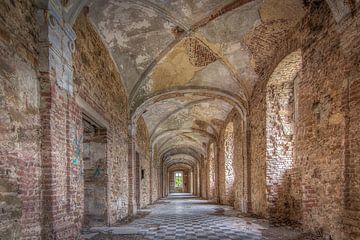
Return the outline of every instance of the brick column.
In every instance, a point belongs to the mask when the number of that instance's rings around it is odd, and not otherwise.
[[[75,49],[74,38],[75,40],[75,33],[71,28],[63,19],[63,10],[61,2],[57,0],[53,0],[44,5],[38,11],[37,17],[40,28],[40,40],[39,44],[40,54],[39,69],[40,77],[41,103],[40,107],[41,115],[42,137],[41,149],[42,167],[42,202],[43,206],[42,239],[67,239],[74,238],[78,233],[81,226],[81,221],[76,221],[73,219],[80,216],[70,209],[72,191],[67,191],[70,185],[70,164],[69,159],[72,151],[69,144],[72,133],[70,130],[75,124],[76,114],[80,113],[76,111],[75,102],[73,96],[73,78],[72,55]],[[80,164],[76,164],[75,168],[80,168]],[[71,185],[71,190],[75,187]]]
[[[135,171],[135,162],[136,152],[135,148],[136,134],[136,122],[133,121],[129,126],[129,136],[130,134],[129,141],[129,145],[128,170],[128,181],[129,187],[128,185],[129,190],[128,209],[129,214],[130,216],[135,214],[136,212],[135,205],[136,207],[135,192],[135,181],[134,181],[136,176]]]
[[[150,197],[149,200],[151,205],[153,202],[153,168],[154,160],[152,144],[151,143],[149,150],[150,157],[149,172],[149,187]]]

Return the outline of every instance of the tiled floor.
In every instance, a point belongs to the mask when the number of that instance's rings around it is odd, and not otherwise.
[[[129,224],[110,228],[98,228],[92,230],[112,235],[111,236],[131,233],[135,235],[143,235],[144,239],[157,240],[194,240],[198,239],[217,240],[229,240],[233,239],[240,240],[271,239],[296,239],[299,233],[289,230],[284,231],[279,235],[275,229],[275,234],[270,237],[264,236],[264,231],[269,230],[269,226],[262,220],[237,217],[237,212],[233,211],[230,207],[213,204],[203,200],[197,199],[189,195],[172,195],[167,199],[153,205],[148,209],[151,213],[142,218],[135,220]],[[93,237],[87,239],[106,239]],[[108,239],[118,239],[113,237]]]
[[[261,239],[261,231],[246,231],[243,225],[243,221],[240,218],[214,215],[215,210],[218,206],[209,204],[205,201],[195,199],[189,197],[173,196],[169,198],[169,203],[156,208],[151,214],[142,219],[136,220],[128,226],[142,228],[141,232],[146,238],[155,240],[190,239],[209,239],[213,240],[238,239],[250,240]]]

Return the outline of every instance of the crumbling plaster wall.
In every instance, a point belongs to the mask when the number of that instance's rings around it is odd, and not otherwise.
[[[206,158],[202,158],[200,164],[200,169],[202,169],[202,171],[200,171],[200,184],[201,189],[200,196],[205,199],[209,198],[208,197],[207,192],[208,192],[207,185],[209,173],[206,171],[203,170],[208,169],[208,160]]]
[[[129,141],[128,134],[128,121],[129,117],[127,97],[124,88],[121,84],[120,76],[106,48],[85,14],[81,14],[77,20],[74,27],[77,34],[76,47],[76,51],[74,55],[75,82],[76,86],[74,93],[82,98],[99,114],[108,122],[107,136],[108,140],[107,145],[107,169],[103,169],[108,179],[108,204],[109,222],[113,223],[118,220],[127,216],[128,210],[128,145]]]
[[[0,35],[1,67],[1,138],[1,188],[0,198],[4,200],[1,207],[5,210],[2,217],[6,221],[1,221],[1,236],[5,239],[32,239],[51,235],[59,239],[68,239],[77,236],[82,225],[83,199],[82,163],[76,154],[76,146],[81,148],[82,112],[76,102],[75,97],[79,96],[108,122],[107,137],[107,169],[102,169],[100,174],[107,176],[108,182],[107,206],[109,215],[107,220],[110,224],[127,215],[128,193],[127,165],[128,137],[128,105],[125,92],[120,84],[120,78],[105,47],[84,15],[80,16],[75,27],[77,34],[76,51],[74,55],[75,83],[74,96],[69,95],[52,82],[51,92],[42,91],[42,101],[49,95],[49,101],[44,105],[40,100],[40,90],[47,86],[42,78],[38,78],[37,66],[38,62],[37,41],[38,32],[35,18],[36,8],[28,1],[6,1],[1,4],[1,20]],[[56,187],[51,189],[44,185],[50,178],[41,178],[46,155],[41,155],[40,146],[44,149],[50,149],[53,157],[51,163],[58,171],[51,176],[52,181],[56,181]],[[46,119],[41,120],[40,105],[57,119],[50,123],[57,127],[55,132],[42,131],[42,124],[47,124]],[[47,200],[50,195],[40,196],[42,191],[53,191],[53,199],[58,199],[56,207],[51,204],[55,203]],[[54,141],[52,146],[46,139]],[[51,137],[43,139],[48,133]]]
[[[272,74],[267,84],[266,99],[267,104],[266,121],[266,146],[267,150],[266,155],[267,197],[269,214],[272,220],[283,222],[299,222],[301,219],[301,189],[300,167],[295,160],[295,153],[294,149],[295,143],[295,122],[297,118],[298,100],[298,93],[297,85],[301,78],[302,55],[300,50],[297,50],[285,57],[278,65]]]
[[[40,150],[41,126],[39,108],[39,87],[36,68],[38,60],[38,54],[37,49],[38,31],[36,27],[35,8],[30,1],[13,1],[3,0],[0,5],[0,210],[0,239],[7,239],[32,238],[40,235],[41,215],[42,210],[40,185],[41,177],[41,165]]]
[[[220,133],[218,161],[219,173],[218,182],[219,180],[219,189],[220,203],[229,204],[245,212],[247,211],[247,203],[248,199],[247,188],[247,164],[244,158],[244,147],[246,146],[245,141],[245,135],[243,131],[243,124],[242,119],[240,115],[236,110],[232,110],[226,119]],[[231,154],[226,152],[226,151],[230,150],[225,147],[225,141],[230,140],[226,138],[225,130],[229,123],[232,123],[233,127],[232,132],[233,139],[232,148],[232,166],[226,166],[225,157],[226,155]],[[230,191],[231,192],[226,192],[226,177],[227,179],[225,168],[229,168],[229,167],[233,169],[233,186]]]
[[[139,172],[140,180],[140,207],[144,207],[150,203],[151,189],[151,182],[150,178],[152,177],[150,171],[151,164],[150,157],[151,159],[150,152],[150,143],[148,131],[144,120],[141,116],[137,121],[136,142],[137,146],[137,150],[140,155],[140,174]],[[141,175],[141,171],[144,171],[144,179]]]
[[[306,230],[321,231],[335,239],[357,239],[359,235],[359,220],[358,201],[359,197],[358,184],[354,179],[359,170],[355,167],[358,157],[357,148],[348,147],[357,141],[358,124],[359,118],[354,115],[359,115],[358,108],[349,106],[356,106],[359,102],[358,94],[359,64],[359,15],[357,11],[348,19],[340,23],[335,22],[326,2],[311,3],[306,16],[296,27],[294,31],[286,32],[272,38],[270,34],[263,33],[265,29],[257,28],[260,39],[271,38],[270,42],[275,41],[277,46],[272,53],[256,56],[256,43],[252,44],[252,50],[255,54],[253,61],[265,63],[255,65],[260,79],[256,85],[250,103],[250,124],[251,136],[250,147],[252,186],[252,208],[255,214],[268,216],[268,206],[266,198],[266,93],[267,81],[279,62],[287,55],[300,48],[302,52],[303,65],[298,87],[298,118],[296,123],[295,160],[295,165],[301,166],[301,180],[302,222]]]
[[[158,149],[157,145],[155,145],[153,151],[153,157],[151,162],[152,172],[151,191],[151,202],[155,202],[157,200],[161,197],[161,192],[160,185],[161,177],[160,173],[161,169],[161,165],[159,157]]]

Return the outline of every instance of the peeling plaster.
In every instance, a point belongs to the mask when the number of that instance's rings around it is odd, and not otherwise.
[[[151,0],[147,1],[139,0],[133,2],[106,0],[106,4],[98,0],[94,6],[99,6],[99,11],[89,13],[91,20],[97,27],[119,67],[122,71],[121,76],[125,81],[128,93],[135,91],[131,104],[133,113],[148,98],[169,90],[186,88],[203,90],[204,95],[187,95],[179,94],[148,102],[145,108],[137,114],[143,117],[149,132],[155,138],[159,136],[157,140],[160,151],[177,147],[194,145],[202,151],[212,137],[217,135],[231,110],[240,105],[241,111],[246,112],[247,100],[258,77],[255,71],[253,57],[247,45],[247,39],[257,27],[265,22],[275,20],[283,20],[289,18],[282,12],[299,5],[294,0],[275,2],[271,0],[255,0],[231,10],[213,19],[209,15],[234,1],[203,0],[194,2],[184,0],[172,1],[161,0],[157,1]],[[175,23],[185,23],[185,34],[179,39],[171,33],[174,28],[181,27]],[[212,100],[207,100],[206,93],[211,89],[215,89],[225,95],[225,98],[217,96]],[[195,45],[193,50],[186,45],[189,39],[195,39]],[[210,19],[202,24],[196,25],[199,21]],[[191,26],[198,26],[195,31],[190,30]],[[230,97],[231,101],[223,100]],[[273,5],[277,9],[270,9]],[[301,10],[297,16],[301,16]]]

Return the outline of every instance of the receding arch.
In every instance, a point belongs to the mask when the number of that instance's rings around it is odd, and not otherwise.
[[[198,101],[193,101],[189,103],[184,106],[178,108],[171,112],[158,122],[156,126],[154,128],[150,135],[152,137],[153,137],[156,131],[159,126],[173,115],[174,115],[179,112],[183,110],[191,107],[198,104],[205,102],[211,101],[213,99],[209,98],[204,98],[206,99],[196,100]],[[214,130],[215,128],[210,124],[208,125]]]
[[[180,145],[175,147],[170,147],[160,152],[159,150],[159,154],[161,160],[162,159],[164,161],[173,155],[180,154],[186,154],[190,156],[197,161],[199,160],[202,154],[201,149],[199,149],[193,146],[189,145]]]
[[[234,185],[235,181],[234,152],[234,124],[233,122],[229,122],[226,127],[224,133],[224,188],[224,197],[223,201],[228,204],[233,205],[234,203]]]
[[[266,179],[267,193],[268,209],[270,216],[279,221],[283,221],[295,218],[299,216],[290,216],[290,211],[299,211],[300,203],[296,202],[298,191],[292,185],[295,180],[291,178],[294,165],[295,153],[295,135],[296,105],[296,85],[300,77],[300,72],[302,65],[302,60],[301,51],[298,50],[291,53],[280,62],[271,75],[267,84],[266,99],[266,169]],[[292,207],[295,209],[290,209]]]
[[[197,133],[207,137],[214,140],[218,137],[217,136],[209,133],[206,131],[199,129],[169,129],[158,134],[151,139],[152,143],[153,144],[157,144],[161,139],[166,137],[169,136],[177,135],[183,133]]]
[[[217,159],[217,155],[216,146],[214,142],[211,142],[209,145],[207,155],[207,159],[208,163],[207,165],[208,169],[207,170],[208,175],[207,176],[208,179],[207,184],[208,182],[207,191],[208,189],[207,195],[209,200],[216,200],[217,198],[217,172],[218,168]]]
[[[140,117],[146,110],[150,106],[156,102],[163,101],[163,100],[173,98],[179,96],[183,96],[187,94],[191,94],[201,96],[221,99],[227,102],[236,108],[243,117],[245,116],[247,112],[248,104],[247,100],[228,92],[221,89],[205,87],[197,86],[189,86],[185,87],[178,87],[154,93],[137,103],[132,103],[131,110],[131,116],[133,121]]]

